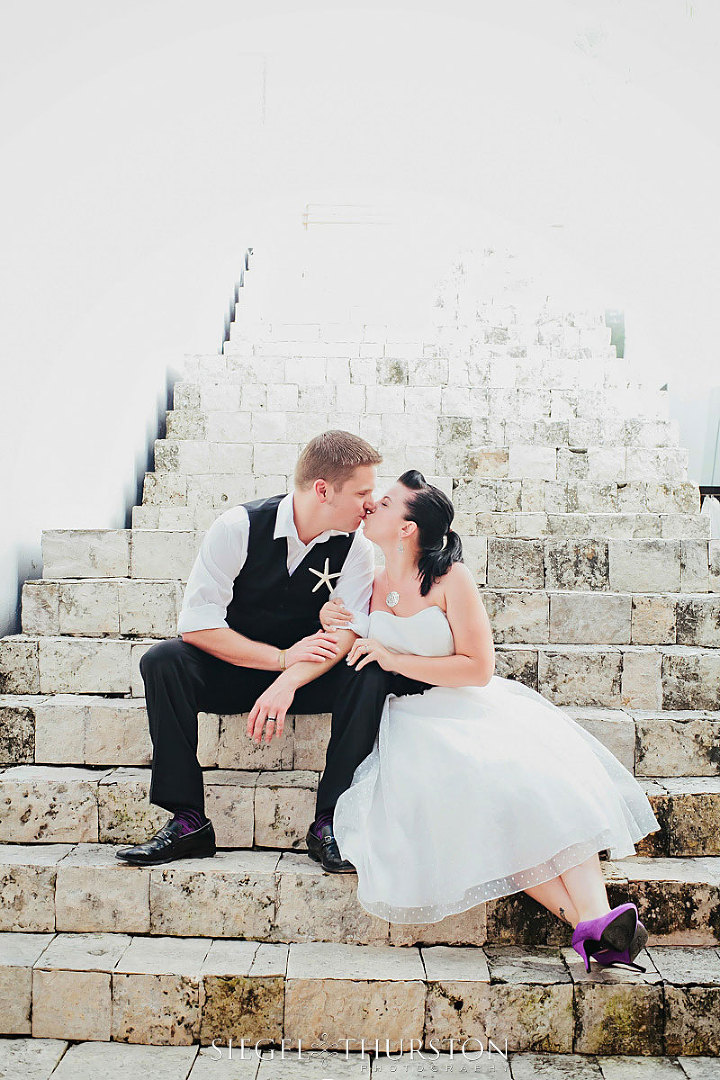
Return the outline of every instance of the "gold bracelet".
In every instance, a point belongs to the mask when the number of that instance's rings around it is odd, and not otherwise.
[[[286,651],[287,650],[283,649],[279,651],[278,656],[278,660],[280,664],[280,670],[286,670],[285,655]]]

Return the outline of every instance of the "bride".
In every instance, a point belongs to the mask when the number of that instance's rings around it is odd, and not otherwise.
[[[433,685],[421,695],[387,696],[373,749],[355,770],[350,787],[341,794],[334,808],[333,826],[340,853],[355,866],[358,876],[357,898],[365,910],[394,923],[431,923],[489,900],[522,890],[574,928],[572,943],[589,972],[591,955],[599,964],[623,963],[644,971],[634,960],[649,937],[632,902],[610,908],[598,853],[607,848],[612,859],[635,855],[634,843],[661,827],[640,784],[603,744],[542,695],[519,682],[497,676],[489,621],[473,578],[462,559],[462,541],[450,527],[455,511],[450,499],[415,469],[405,472],[367,514],[363,532],[384,552],[385,566],[376,572],[368,616],[349,611],[335,594],[319,613],[324,630],[350,628],[359,634],[346,659],[359,670],[370,662]]]

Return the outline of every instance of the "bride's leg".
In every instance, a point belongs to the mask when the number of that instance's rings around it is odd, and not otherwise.
[[[598,853],[596,852],[585,861],[563,872],[560,876],[570,896],[581,921],[593,919],[612,910],[609,904]]]
[[[580,919],[572,899],[561,877],[560,876],[533,887],[522,890],[528,895],[560,918],[574,927]]]

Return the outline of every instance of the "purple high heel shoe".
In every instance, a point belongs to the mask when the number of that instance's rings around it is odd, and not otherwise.
[[[579,922],[575,928],[572,937],[572,946],[584,961],[586,972],[590,972],[590,956],[602,963],[626,962],[632,966],[644,971],[639,965],[632,964],[631,948],[635,949],[633,956],[639,952],[647,938],[647,933],[639,922],[637,908],[634,903],[625,903],[615,907],[609,912],[595,919]],[[602,959],[597,955],[602,953]]]

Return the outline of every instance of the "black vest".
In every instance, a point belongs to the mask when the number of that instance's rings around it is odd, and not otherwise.
[[[280,648],[287,648],[302,638],[321,629],[318,612],[331,595],[325,583],[313,591],[320,579],[310,568],[323,572],[327,558],[331,574],[341,570],[356,534],[330,536],[328,540],[314,545],[290,576],[287,567],[288,539],[284,536],[274,539],[278,504],[286,495],[278,494],[273,496],[242,503],[249,516],[249,532],[247,558],[234,582],[232,598],[227,608],[226,620],[230,628],[254,640],[262,641]],[[332,588],[336,588],[338,577],[330,578]]]

